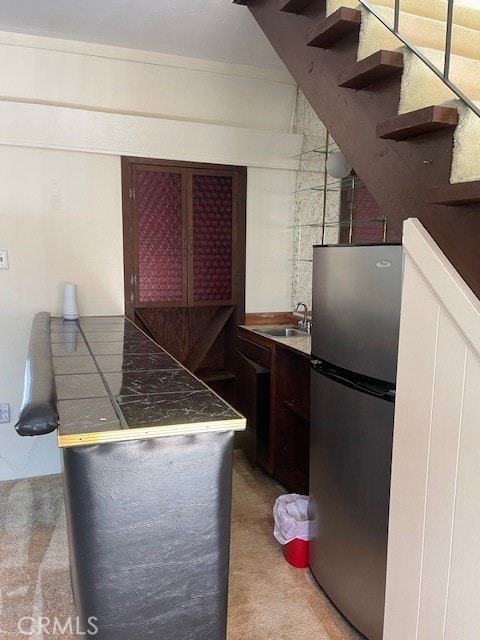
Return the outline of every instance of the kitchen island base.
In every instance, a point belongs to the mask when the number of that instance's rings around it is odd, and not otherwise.
[[[47,433],[58,427],[58,444],[62,452],[71,580],[82,636],[94,636],[99,640],[225,640],[226,632],[233,432],[245,429],[245,419],[126,318],[114,316],[83,317],[74,322],[51,317],[45,312],[35,315],[27,360],[24,402],[16,429],[22,437]]]
[[[98,627],[97,640],[141,640],[148,638],[167,640],[223,640],[226,636],[226,617],[231,491],[233,431],[99,444],[63,449],[65,498],[68,528],[72,585],[78,615],[84,630]]]

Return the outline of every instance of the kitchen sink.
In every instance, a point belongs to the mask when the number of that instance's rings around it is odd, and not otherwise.
[[[274,327],[275,328],[258,329],[257,332],[267,335],[275,337],[287,337],[308,336],[309,334],[305,331],[296,328]]]

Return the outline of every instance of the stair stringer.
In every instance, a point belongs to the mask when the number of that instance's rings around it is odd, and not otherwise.
[[[400,87],[400,75],[380,81],[363,90],[340,88],[337,83],[338,74],[357,60],[358,34],[349,34],[326,50],[306,46],[307,35],[325,15],[325,0],[315,0],[299,15],[279,11],[279,0],[250,0],[249,9],[317,114],[338,144],[386,216],[390,224],[400,230],[404,219],[415,217],[419,219],[473,291],[480,297],[480,252],[477,247],[480,236],[480,209],[478,205],[447,207],[441,205],[427,204],[426,191],[431,186],[447,184],[449,180],[453,140],[453,131],[438,131],[399,142],[377,139],[375,133],[377,123],[397,115]]]

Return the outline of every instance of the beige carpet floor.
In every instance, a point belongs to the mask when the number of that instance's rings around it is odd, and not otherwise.
[[[253,471],[240,453],[235,451],[229,608],[228,640],[353,640],[361,638],[339,615],[312,579],[308,571],[291,567],[284,561],[281,549],[273,537],[272,505],[283,489],[260,471]],[[68,554],[61,482],[59,475],[47,477],[0,483],[0,640],[18,640],[22,638],[33,640],[57,640],[75,636],[75,613],[69,581]],[[45,632],[25,621],[24,630],[34,632],[24,636],[17,630],[17,620],[23,617],[44,617],[52,622]],[[72,631],[53,628],[55,616],[63,625],[70,615],[73,621]]]
[[[340,615],[319,588],[308,570],[293,568],[284,560],[281,547],[273,537],[273,523],[272,508],[276,498],[287,491],[259,470],[253,471],[241,453],[236,451],[233,480],[232,526],[229,599],[228,640],[355,640],[362,638]]]
[[[58,639],[68,637],[62,633],[54,633],[55,616],[62,622],[75,614],[69,579],[67,540],[61,479],[59,475],[0,483],[0,640],[27,638],[31,640]],[[29,635],[22,635],[17,626],[17,621],[25,617],[37,618],[41,616],[51,618],[50,635],[34,629],[28,619],[24,621],[23,631],[35,631]]]

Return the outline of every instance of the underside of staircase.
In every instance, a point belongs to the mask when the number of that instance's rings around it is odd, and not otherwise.
[[[247,0],[249,9],[312,106],[378,204],[391,225],[400,230],[405,219],[415,217],[419,219],[476,295],[480,298],[480,182],[449,184],[454,131],[458,121],[458,109],[443,105],[433,105],[398,115],[403,64],[402,54],[396,51],[380,50],[357,62],[357,53],[361,14],[357,9],[341,7],[326,17],[325,0]],[[472,156],[480,150],[472,149]]]

